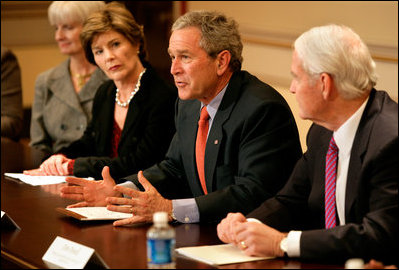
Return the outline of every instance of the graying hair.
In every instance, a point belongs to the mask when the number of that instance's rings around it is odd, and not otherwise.
[[[105,2],[101,1],[53,1],[50,5],[48,9],[48,18],[51,25],[55,25],[59,23],[71,22],[75,22],[83,24],[84,22],[90,14],[101,9],[101,8],[105,6]]]
[[[172,32],[188,27],[196,27],[200,30],[202,35],[199,46],[206,51],[210,57],[215,58],[222,50],[227,50],[231,53],[230,67],[233,72],[241,70],[243,60],[242,53],[242,49],[243,47],[238,29],[238,25],[236,21],[230,18],[227,18],[224,14],[214,11],[215,12],[205,11],[194,11],[185,14],[176,20],[172,27]]]
[[[298,37],[294,43],[294,48],[302,62],[302,66],[305,72],[314,77],[322,73],[328,73],[333,77],[335,85],[342,96],[347,99],[353,99],[361,96],[366,92],[370,91],[377,83],[376,65],[371,56],[368,48],[358,35],[351,28],[341,25],[330,24],[330,25],[321,26],[312,28]]]

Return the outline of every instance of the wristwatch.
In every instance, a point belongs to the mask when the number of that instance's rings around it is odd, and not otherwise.
[[[284,257],[287,257],[288,243],[287,237],[285,237],[281,240],[280,244],[280,248],[284,253]]]

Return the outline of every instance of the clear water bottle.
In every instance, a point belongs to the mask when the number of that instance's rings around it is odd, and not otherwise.
[[[153,225],[147,232],[147,248],[148,268],[153,269],[170,269],[175,268],[175,258],[174,254],[175,246],[175,230],[168,223],[168,214],[165,212],[156,212],[153,216]]]

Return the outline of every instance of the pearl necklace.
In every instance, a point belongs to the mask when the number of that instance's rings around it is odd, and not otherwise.
[[[140,87],[141,82],[141,78],[144,73],[145,73],[146,69],[144,69],[140,74],[138,78],[138,80],[133,91],[132,91],[130,96],[128,100],[127,101],[122,103],[119,99],[119,90],[117,87],[116,91],[116,94],[115,101],[119,106],[124,108],[127,107],[134,96],[138,91]]]

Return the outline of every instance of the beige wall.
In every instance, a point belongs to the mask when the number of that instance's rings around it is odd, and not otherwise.
[[[20,64],[22,76],[23,102],[24,109],[32,106],[34,94],[34,87],[37,76],[42,72],[48,69],[57,65],[67,58],[59,52],[58,46],[54,44],[45,44],[41,45],[37,45],[25,46],[20,45],[11,47],[17,56]]]
[[[308,129],[311,125],[311,121],[299,119],[298,108],[294,95],[289,92],[289,87],[291,79],[290,71],[291,55],[291,44],[301,33],[314,26],[330,23],[344,24],[354,29],[368,45],[376,61],[379,78],[377,89],[386,90],[394,100],[398,101],[398,65],[397,61],[398,47],[398,3],[393,1],[250,1],[188,1],[188,10],[214,10],[221,11],[235,19],[239,24],[244,45],[243,54],[244,59],[243,68],[247,70],[273,86],[286,98],[293,112],[298,125],[303,150],[306,150],[305,140]]]
[[[37,75],[46,70],[58,64],[67,57],[60,53],[54,39],[54,31],[48,22],[47,15],[47,9],[51,1],[1,1],[1,42],[14,51],[19,61],[21,69],[23,94],[23,106],[26,108],[32,105],[34,93],[34,86]]]
[[[369,46],[377,64],[377,68],[380,78],[376,88],[386,90],[397,102],[398,98],[398,66],[397,62],[398,46],[398,3],[393,1],[256,1],[187,1],[188,10],[196,10],[201,9],[222,11],[236,19],[239,24],[244,44],[243,54],[244,58],[243,68],[247,70],[273,86],[282,93],[290,105],[296,118],[300,132],[303,149],[306,149],[304,142],[310,122],[302,120],[298,117],[295,97],[289,93],[291,52],[290,46],[293,40],[302,32],[313,26],[329,23],[338,23],[345,24],[353,28],[364,40]],[[66,58],[60,54],[53,38],[53,30],[47,22],[47,7],[50,1],[1,1],[2,8],[1,21],[1,42],[14,50],[20,62],[22,70],[23,98],[24,107],[30,107],[33,101],[34,89],[34,83],[38,74],[56,65]],[[175,13],[179,13],[180,2],[175,2]]]

